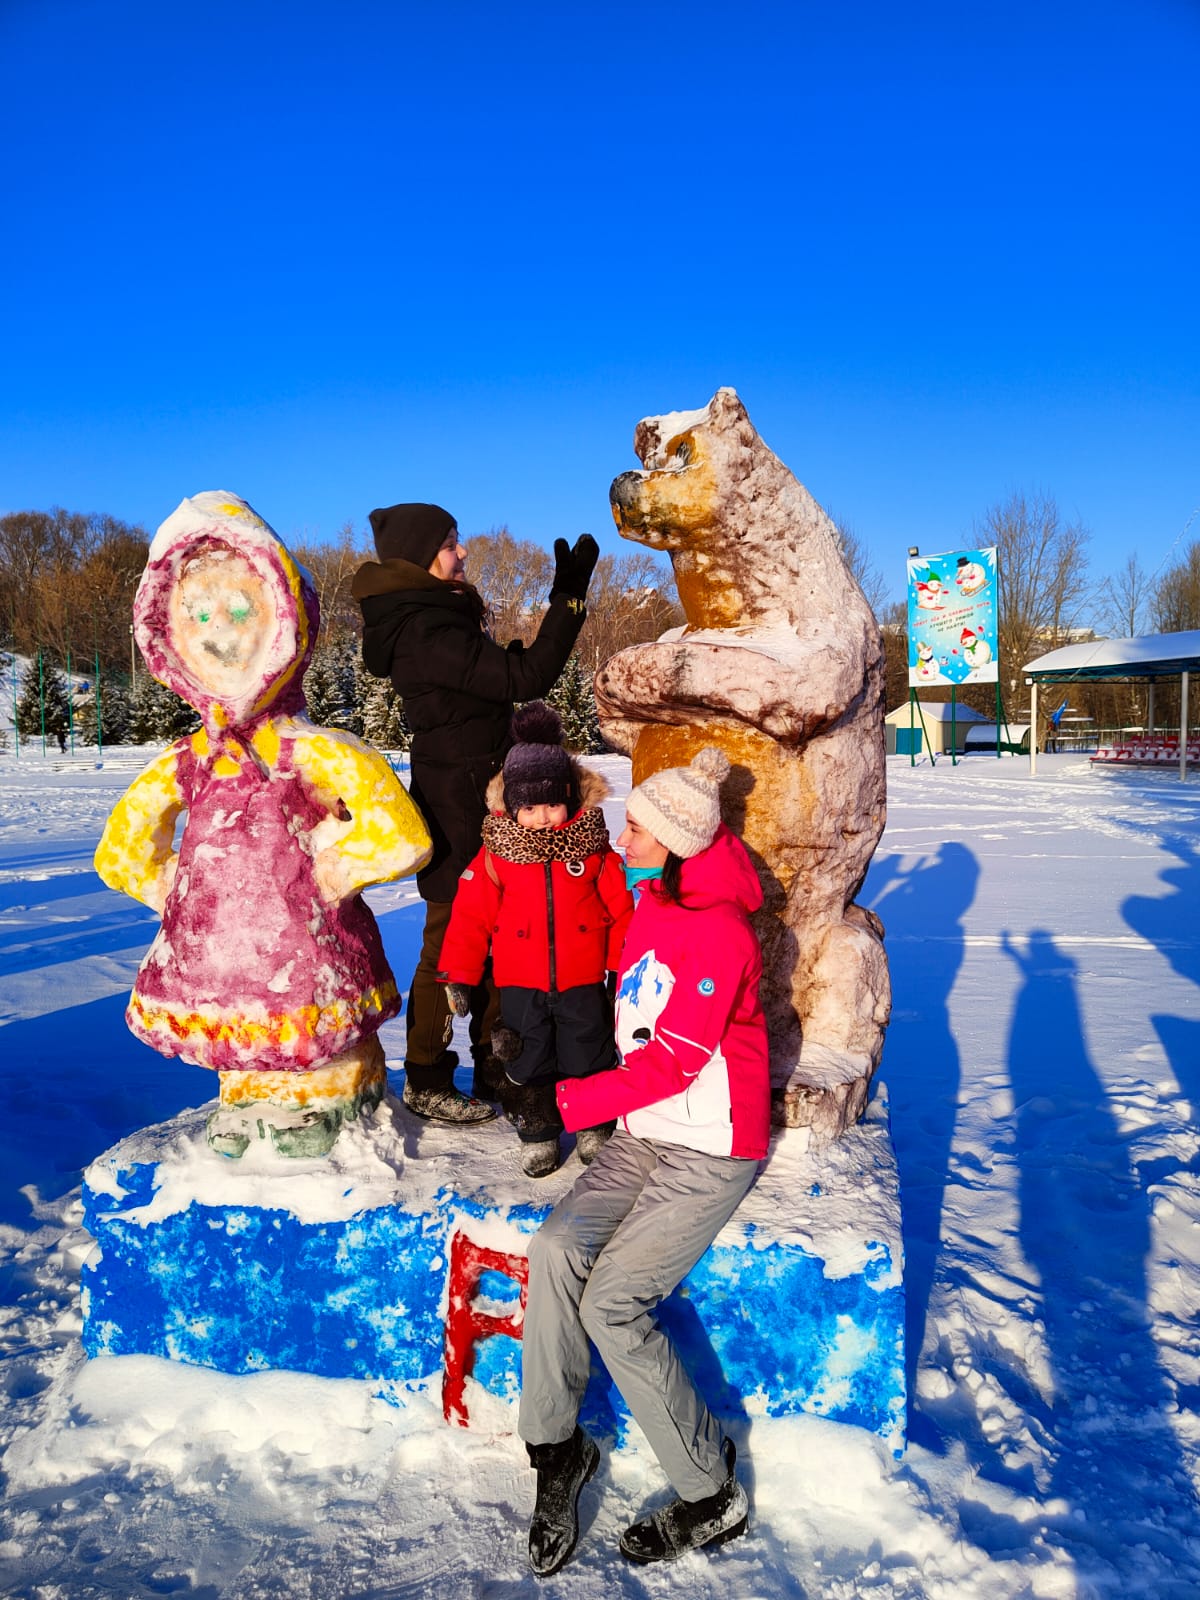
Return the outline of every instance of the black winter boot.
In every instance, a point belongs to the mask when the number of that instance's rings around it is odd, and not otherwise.
[[[592,1128],[580,1130],[576,1137],[576,1150],[582,1165],[588,1166],[615,1132],[616,1125],[615,1121],[598,1125]]]
[[[546,1577],[556,1572],[567,1562],[575,1547],[578,1536],[578,1498],[583,1486],[595,1472],[601,1455],[593,1439],[577,1426],[570,1438],[560,1443],[527,1446],[528,1455],[537,1475],[536,1503],[529,1530],[529,1565],[535,1576]]]
[[[748,1520],[748,1500],[734,1473],[736,1454],[732,1440],[725,1440],[724,1455],[728,1470],[726,1482],[713,1494],[696,1501],[677,1500],[627,1529],[619,1540],[620,1551],[631,1561],[641,1564],[677,1559],[692,1550],[728,1542],[746,1532]]]
[[[541,1178],[551,1175],[560,1166],[560,1152],[557,1136],[552,1136],[546,1139],[536,1140],[520,1140],[520,1161],[522,1173],[532,1178]]]
[[[456,1089],[453,1082],[454,1071],[458,1064],[458,1056],[453,1050],[446,1050],[430,1065],[405,1062],[406,1078],[402,1099],[405,1108],[422,1120],[451,1125],[465,1125],[486,1122],[495,1118],[496,1112],[491,1106]]]

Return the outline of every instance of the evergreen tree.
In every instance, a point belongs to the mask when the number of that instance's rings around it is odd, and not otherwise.
[[[129,738],[132,713],[129,693],[122,682],[114,678],[101,681],[99,694],[102,742],[105,747],[122,744]],[[75,713],[75,736],[78,743],[97,746],[96,707],[97,697],[94,689],[77,699]]]
[[[577,753],[594,754],[602,753],[608,748],[601,733],[595,702],[592,677],[584,669],[576,651],[569,658],[546,701],[558,711],[563,725],[563,742],[566,748]]]
[[[351,730],[356,717],[354,666],[350,650],[356,650],[356,642],[352,635],[332,634],[319,640],[305,675],[304,685],[309,715],[313,722],[321,726]]]
[[[152,678],[148,672],[141,671],[137,674],[130,702],[128,737],[131,743],[168,743],[195,731],[200,725],[200,718],[191,707],[172,691]]]
[[[158,686],[145,670],[135,673],[130,695],[130,715],[128,736],[131,743],[140,744],[155,742],[156,737],[154,726],[154,689]]]
[[[361,644],[358,635],[350,634],[345,637],[346,661],[349,674],[351,708],[345,724],[347,731],[364,738],[364,713],[371,685],[376,681],[366,670],[361,659]]]
[[[364,671],[361,675],[362,697],[362,717],[361,736],[377,748],[394,751],[410,749],[411,744],[411,730],[405,717],[402,699],[388,680],[372,677]]]
[[[200,727],[201,720],[194,708],[166,686],[155,683],[159,705],[159,738],[167,742],[191,735]]]
[[[57,741],[61,750],[65,750],[71,723],[71,711],[68,703],[66,683],[62,673],[49,661],[35,657],[28,666],[22,679],[15,711],[15,720],[18,733],[26,740],[40,739],[44,731],[47,741]]]
[[[97,737],[96,697],[94,688],[76,695],[74,721],[74,734],[77,745],[95,746],[100,742]],[[101,709],[107,721],[107,705],[103,704]],[[102,742],[106,745],[110,742],[106,732]],[[103,698],[107,699],[106,691]]]

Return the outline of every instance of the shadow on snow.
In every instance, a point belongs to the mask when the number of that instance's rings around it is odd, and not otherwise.
[[[940,1250],[941,1223],[961,1078],[959,1050],[950,1025],[949,1002],[964,955],[964,920],[977,892],[980,870],[976,856],[960,842],[947,841],[932,855],[903,868],[900,857],[875,858],[861,899],[884,920],[894,1005],[881,1070],[890,1095],[892,1129],[900,1177],[905,1264],[907,1377],[910,1396],[915,1394],[915,1377]],[[939,1450],[937,1439],[928,1438],[914,1407],[909,1436]]]
[[[1197,1505],[1166,1410],[1174,1400],[1158,1360],[1147,1304],[1146,1261],[1150,1243],[1149,1204],[1129,1149],[1085,1046],[1076,987],[1077,966],[1045,930],[1034,929],[1021,947],[1005,932],[1002,947],[1023,980],[1015,1002],[1008,1041],[1008,1068],[1013,1092],[1021,1249],[1041,1285],[1037,1296],[1053,1392],[1021,1399],[1045,1431],[1051,1471],[1045,1493],[1068,1504],[1045,1520],[1075,1546],[1146,1546],[1185,1570],[1192,1564],[1183,1542],[1195,1530]],[[1127,1508],[1136,1508],[1137,1520],[1125,1521]],[[1004,1471],[988,1467],[987,1476],[1004,1477]]]

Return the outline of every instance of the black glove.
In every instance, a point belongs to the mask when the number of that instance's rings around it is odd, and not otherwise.
[[[464,1017],[469,1014],[470,1006],[471,989],[466,985],[449,981],[445,986],[445,992],[451,1008],[457,1016]]]
[[[556,539],[554,544],[555,574],[550,593],[551,599],[560,594],[581,602],[585,600],[589,582],[599,556],[599,546],[591,535],[583,534],[576,542],[573,548],[569,548],[566,539]]]

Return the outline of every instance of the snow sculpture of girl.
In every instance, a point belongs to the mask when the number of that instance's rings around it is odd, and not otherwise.
[[[125,1018],[134,1034],[164,1055],[216,1069],[220,1082],[219,1106],[208,1118],[209,1143],[227,1156],[240,1156],[257,1135],[288,1156],[322,1155],[330,1149],[343,1122],[378,1104],[387,1085],[378,1029],[401,1005],[374,918],[360,897],[362,887],[415,872],[429,859],[431,838],[419,813],[383,757],[346,732],[315,727],[304,714],[303,673],[316,640],[320,612],[308,578],[273,532],[243,500],[222,491],[187,498],[157,531],[134,603],[134,633],[150,672],[196,708],[202,728],[172,745],[137,778],[110,815],[95,858],[100,878],[162,914],[162,926],[139,970]],[[187,812],[178,851],[173,843],[176,819]]]

